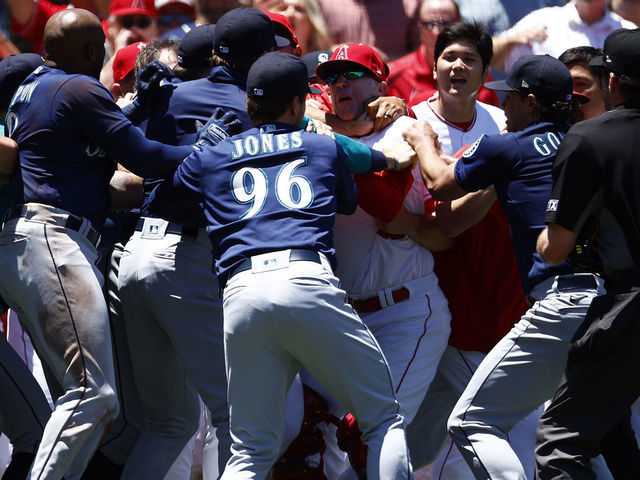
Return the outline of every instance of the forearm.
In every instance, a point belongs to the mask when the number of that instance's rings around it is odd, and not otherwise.
[[[18,161],[17,158],[18,147],[15,141],[7,137],[0,136],[0,175],[9,176],[13,174]]]
[[[547,264],[554,266],[558,265],[565,261],[575,244],[576,240],[576,234],[569,230],[556,224],[551,224],[540,233],[537,242],[537,252]]]
[[[505,62],[513,48],[519,44],[516,37],[512,33],[506,32],[502,34],[492,37],[493,43],[493,56],[490,64],[491,68],[497,69],[503,71],[505,67]]]
[[[474,225],[484,217],[492,206],[496,199],[495,188],[492,186],[487,189],[465,195],[465,196],[453,201],[439,203],[436,207],[436,219],[438,227],[443,234],[448,237],[456,237],[466,230]]]
[[[112,210],[122,210],[141,207],[144,195],[143,188],[143,179],[131,173],[121,170],[117,170],[114,174],[110,182],[111,206]]]
[[[466,192],[460,188],[456,182],[454,171],[456,162],[451,160],[448,155],[443,154],[441,150],[437,149],[426,141],[413,146],[418,158],[422,177],[426,187],[430,192],[434,199],[443,201],[456,199],[462,197]]]
[[[121,164],[133,173],[144,178],[163,178],[173,173],[182,160],[193,152],[193,148],[189,146],[173,146],[164,144],[146,139],[138,129],[130,124],[128,128],[123,129],[113,136],[108,152],[113,158],[117,158]]]
[[[431,215],[425,216],[406,212],[407,218],[407,228],[405,234],[414,241],[423,247],[434,252],[443,251],[451,249],[455,243],[455,239],[447,236],[442,233],[435,217]]]

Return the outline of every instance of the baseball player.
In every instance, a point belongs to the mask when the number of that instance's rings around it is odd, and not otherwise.
[[[571,114],[573,84],[569,71],[560,61],[548,56],[526,56],[517,61],[506,80],[486,83],[487,88],[506,90],[504,104],[509,134],[483,136],[457,161],[449,162],[436,144],[437,136],[426,122],[409,129],[405,136],[418,153],[424,180],[435,198],[445,200],[459,198],[467,192],[494,186],[499,201],[508,218],[523,286],[534,304],[516,325],[489,353],[477,369],[449,418],[449,431],[476,478],[526,479],[527,475],[506,437],[515,424],[537,408],[552,395],[560,380],[566,360],[568,342],[583,319],[592,298],[604,292],[602,279],[590,273],[578,273],[568,263],[553,267],[543,262],[535,252],[535,242],[541,229],[551,185],[551,169],[556,150],[566,130],[565,123]]]
[[[104,35],[99,20],[92,13],[79,9],[67,9],[52,16],[45,29],[45,43],[49,60],[26,78],[13,97],[7,117],[8,132],[19,145],[20,172],[12,177],[15,205],[8,211],[0,238],[1,264],[6,274],[0,280],[0,294],[17,313],[38,354],[64,389],[46,426],[29,478],[50,479],[78,479],[109,423],[118,412],[107,309],[102,290],[103,279],[95,264],[98,259],[95,244],[109,206],[108,182],[115,168],[115,157],[132,171],[144,175],[165,175],[193,149],[189,147],[171,147],[148,141],[126,120],[108,92],[97,80],[104,55]]]
[[[417,168],[381,177],[371,174],[358,176],[359,206],[354,215],[336,217],[334,236],[338,266],[336,272],[349,296],[350,302],[378,341],[391,369],[395,391],[406,421],[410,424],[435,373],[440,357],[445,349],[450,331],[450,316],[446,301],[433,270],[433,254],[405,235],[393,236],[378,230],[375,219],[392,220],[402,206],[418,214],[424,214],[428,195]],[[388,69],[375,49],[363,44],[344,44],[334,51],[330,59],[317,67],[316,72],[329,86],[335,114],[344,122],[358,121],[367,101],[385,94]],[[372,148],[382,150],[389,145],[404,143],[401,136],[403,130],[415,120],[400,115],[385,129],[357,139]],[[451,243],[433,228],[430,247],[436,249],[448,249]]]
[[[447,297],[452,315],[452,331],[447,348],[439,364],[437,374],[414,420],[406,430],[413,463],[415,469],[433,462],[447,436],[446,421],[452,409],[487,352],[510,330],[514,323],[527,309],[506,218],[495,200],[493,188],[477,193],[471,193],[454,202],[440,202],[435,206],[436,222],[443,231],[457,240],[454,250],[434,254],[435,270],[441,287]],[[436,132],[444,153],[459,158],[463,150],[484,134],[499,134],[505,125],[504,111],[478,101],[475,94],[486,78],[492,52],[490,36],[474,24],[462,22],[446,27],[438,36],[435,46],[435,72],[438,91],[429,100],[412,107],[417,118],[428,122]],[[532,414],[514,427],[508,439],[527,471],[533,471],[533,446],[538,415]],[[473,474],[451,442],[444,448],[434,467],[440,478],[473,478]],[[392,233],[408,233],[419,242],[422,231],[432,224],[422,216],[404,214],[383,228]],[[483,216],[482,220],[472,228],[466,229]]]
[[[171,188],[156,191],[170,207],[177,194],[199,198],[203,194],[209,234],[214,250],[217,276],[225,287],[223,297],[224,327],[232,453],[222,478],[265,478],[278,456],[284,424],[284,397],[296,372],[304,365],[334,396],[357,415],[369,450],[367,469],[368,479],[412,479],[404,437],[403,419],[394,396],[389,370],[376,341],[346,302],[346,296],[332,272],[335,261],[331,239],[334,212],[349,213],[355,211],[357,194],[344,151],[332,139],[298,130],[308,89],[306,67],[298,57],[274,51],[256,60],[247,78],[248,111],[257,126],[187,159],[177,171]],[[349,364],[349,372],[339,366]]]

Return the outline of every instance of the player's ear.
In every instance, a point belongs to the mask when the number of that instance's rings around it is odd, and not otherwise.
[[[115,100],[117,101],[120,97],[124,96],[124,94],[121,87],[119,83],[114,83],[111,90],[112,90],[112,94]]]
[[[382,81],[377,84],[377,89],[380,96],[384,96],[386,93],[388,85],[386,81]]]
[[[484,68],[483,73],[483,83],[487,81],[489,72],[489,67],[487,64]]]

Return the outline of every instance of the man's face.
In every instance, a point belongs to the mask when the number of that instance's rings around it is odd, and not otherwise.
[[[421,40],[426,49],[429,59],[433,54],[435,44],[437,37],[448,24],[454,23],[460,20],[455,6],[451,0],[425,0],[421,6],[418,23]]]
[[[339,118],[346,121],[357,119],[365,110],[365,104],[374,99],[384,95],[387,85],[384,81],[379,81],[373,77],[371,73],[365,73],[359,78],[348,78],[346,77],[353,76],[351,72],[366,72],[364,67],[358,68],[354,65],[341,70],[337,75],[335,81],[331,81],[331,76],[327,78],[333,105],[334,111]]]
[[[502,105],[506,115],[506,127],[509,132],[516,132],[521,130],[530,124],[530,117],[528,107],[528,99],[527,95],[514,91],[507,91],[505,95]]]
[[[130,44],[137,42],[151,42],[157,39],[157,24],[153,17],[146,15],[137,15],[128,15],[117,17],[110,23],[108,31],[111,44],[115,46],[114,50],[116,50]]]
[[[444,101],[448,98],[470,99],[475,96],[485,80],[487,75],[487,69],[483,67],[481,56],[475,45],[468,41],[462,40],[447,46],[437,60],[434,72],[438,91]]]
[[[592,118],[597,116],[605,112],[605,106],[602,88],[599,79],[593,74],[585,63],[576,63],[569,67],[570,72],[573,79],[574,90],[590,97],[590,101],[580,107],[581,114],[580,120]]]

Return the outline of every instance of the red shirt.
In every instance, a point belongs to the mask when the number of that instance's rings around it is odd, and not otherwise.
[[[507,219],[498,202],[496,201],[485,217],[475,225],[457,237],[454,249],[444,252],[434,253],[435,271],[438,277],[440,286],[449,302],[452,319],[449,345],[462,350],[488,352],[513,326],[527,310],[526,298],[522,286]]]
[[[404,99],[410,107],[430,98],[437,89],[433,74],[432,68],[428,63],[426,59],[426,53],[424,45],[422,45],[414,52],[389,63],[390,74],[387,80],[388,86],[386,95],[396,96]],[[486,89],[484,86],[479,89],[478,98],[479,101],[497,106],[499,106],[499,101],[497,95],[494,91]]]

